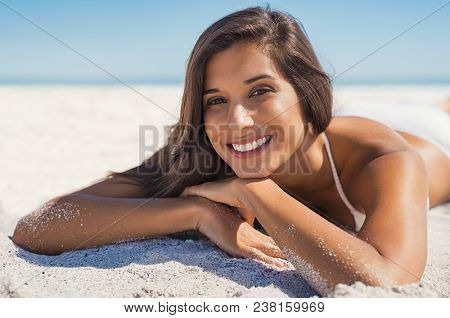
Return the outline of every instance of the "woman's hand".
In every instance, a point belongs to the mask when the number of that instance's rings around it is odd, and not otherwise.
[[[256,259],[281,268],[285,266],[283,262],[277,258],[285,258],[282,252],[271,237],[264,234],[255,229],[249,224],[241,219],[235,208],[205,198],[197,197],[197,206],[202,212],[198,222],[197,230],[206,236],[225,252],[232,256]]]
[[[220,202],[238,209],[239,213],[246,222],[253,226],[255,217],[254,213],[249,208],[245,203],[246,201],[243,195],[243,187],[250,182],[261,183],[261,184],[271,182],[271,180],[266,178],[252,179],[245,179],[237,177],[233,177],[231,178],[209,182],[207,182],[197,185],[186,187],[180,196],[182,197],[191,196],[200,196],[216,202]]]
[[[219,202],[235,207],[239,208],[244,207],[240,196],[241,192],[241,186],[249,179],[244,179],[237,177],[233,177],[225,179],[209,182],[204,182],[204,183],[188,187],[186,187],[180,196],[191,196],[193,195],[202,196],[209,199],[213,201]]]

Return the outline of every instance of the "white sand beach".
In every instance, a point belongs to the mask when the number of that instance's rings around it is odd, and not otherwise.
[[[122,171],[139,164],[139,125],[154,125],[162,132],[163,126],[175,123],[178,118],[182,86],[133,86],[141,93],[169,112],[163,112],[140,94],[123,86],[25,86],[0,86],[0,297],[321,297],[318,293],[306,283],[292,265],[282,270],[251,259],[232,258],[207,239],[161,237],[132,242],[126,242],[65,253],[58,256],[46,256],[33,254],[16,247],[8,237],[13,231],[18,220],[48,200],[61,194],[76,190],[104,177],[107,170]],[[337,285],[333,297],[450,297],[450,202],[430,210],[428,217],[428,256],[426,270],[421,283],[388,288],[367,287],[359,282],[351,286]],[[343,86],[335,88],[336,106],[346,103],[377,103],[424,104],[434,107],[450,94],[450,86]],[[163,144],[163,133],[158,136],[159,146]]]

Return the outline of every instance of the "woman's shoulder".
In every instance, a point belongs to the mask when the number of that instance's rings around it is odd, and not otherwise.
[[[356,116],[340,116],[333,117],[326,131],[327,137],[329,137],[331,143],[335,143],[335,149],[338,149],[345,158],[358,157],[370,160],[385,154],[398,151],[413,149],[403,137],[394,130],[387,126],[377,121],[362,117]]]
[[[333,156],[343,188],[347,190],[346,194],[352,196],[354,180],[369,163],[378,158],[399,151],[412,150],[413,148],[395,131],[381,123],[370,119],[356,116],[344,116],[340,117],[334,117],[326,131],[326,134],[329,140]]]

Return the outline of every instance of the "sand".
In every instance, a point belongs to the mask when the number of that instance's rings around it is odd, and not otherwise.
[[[18,220],[51,198],[88,185],[103,177],[107,170],[121,171],[137,165],[139,161],[138,145],[139,125],[155,125],[161,132],[164,125],[175,123],[178,112],[182,88],[178,86],[134,86],[175,117],[160,110],[147,100],[127,88],[115,86],[80,87],[72,86],[2,86],[0,90],[0,227],[0,297],[321,297],[318,293],[304,281],[291,264],[285,269],[279,269],[255,260],[230,257],[206,238],[185,235],[184,239],[161,237],[132,242],[126,242],[65,253],[58,256],[46,256],[33,254],[16,247],[7,236],[12,234]],[[388,288],[369,287],[357,282],[351,286],[337,285],[332,297],[449,297],[450,291],[450,202],[430,210],[428,217],[428,256],[426,270],[421,283]],[[348,102],[368,102],[425,103],[433,107],[450,93],[449,86],[395,87],[348,86],[335,88],[337,105]],[[160,134],[156,139],[162,146],[164,136]]]

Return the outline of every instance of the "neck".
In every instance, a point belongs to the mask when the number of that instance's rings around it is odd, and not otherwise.
[[[324,140],[324,133],[318,135],[306,134],[303,142],[289,159],[273,173],[269,178],[276,182],[281,187],[295,193],[307,193],[319,191],[328,187],[334,182],[332,174],[331,167],[326,151]]]

